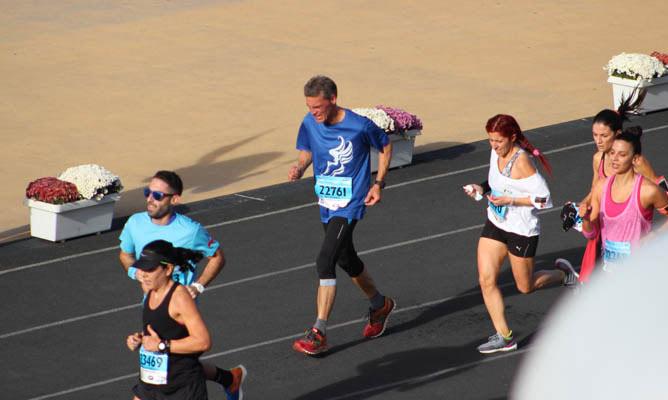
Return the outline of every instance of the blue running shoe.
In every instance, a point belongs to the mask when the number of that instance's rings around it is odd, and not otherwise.
[[[225,389],[227,400],[243,400],[243,383],[247,375],[247,369],[242,365],[238,365],[230,370],[230,372],[233,376],[233,382],[229,387]]]

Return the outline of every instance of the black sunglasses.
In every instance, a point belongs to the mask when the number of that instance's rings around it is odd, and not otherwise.
[[[174,194],[172,193],[166,193],[158,191],[152,191],[147,187],[145,187],[143,191],[145,199],[146,198],[150,196],[152,196],[154,200],[159,201],[160,201],[165,197],[174,196]]]

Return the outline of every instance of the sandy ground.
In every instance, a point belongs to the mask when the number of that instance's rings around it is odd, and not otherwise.
[[[0,169],[4,190],[0,192],[0,237],[10,238],[25,232],[29,212],[22,203],[27,182],[40,177],[57,175],[67,167],[84,163],[98,163],[120,175],[127,190],[115,211],[122,216],[143,208],[140,189],[157,169],[173,169],[181,174],[187,187],[183,201],[194,201],[285,181],[288,166],[293,162],[296,130],[305,111],[301,86],[313,74],[331,75],[338,83],[340,104],[351,108],[385,104],[406,109],[421,116],[426,127],[418,141],[417,152],[484,139],[484,121],[498,112],[514,114],[524,129],[580,118],[612,105],[612,94],[602,67],[615,53],[667,50],[665,27],[666,9],[664,1],[539,1],[337,1],[223,1],[205,0],[159,1],[63,0],[55,2],[3,0],[0,6],[0,133],[2,139]]]

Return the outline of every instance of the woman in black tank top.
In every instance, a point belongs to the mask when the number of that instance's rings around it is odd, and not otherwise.
[[[139,350],[140,381],[133,389],[135,399],[142,400],[163,399],[168,400],[191,399],[207,399],[206,383],[199,356],[210,349],[211,343],[209,332],[191,296],[185,288],[171,279],[174,266],[182,263],[184,259],[197,258],[197,253],[187,249],[175,248],[167,241],[160,240],[149,243],[143,250],[135,266],[138,270],[138,276],[147,292],[143,307],[143,330],[129,335],[126,344],[131,351]]]

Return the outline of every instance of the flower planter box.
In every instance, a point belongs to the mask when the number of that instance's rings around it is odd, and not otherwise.
[[[421,130],[410,130],[397,134],[392,134],[388,135],[393,146],[392,152],[392,156],[390,164],[390,168],[402,166],[411,164],[416,136],[421,134]],[[370,154],[370,162],[371,172],[376,172],[378,168],[378,151],[374,148],[372,148]]]
[[[27,199],[25,203],[30,209],[30,218],[31,236],[40,238],[54,242],[109,230],[112,222],[115,202],[120,198],[120,194],[115,193],[104,196],[101,200],[82,200],[70,203],[60,204],[53,204]]]
[[[612,84],[613,92],[613,107],[616,109],[621,103],[622,96],[626,99],[637,86],[641,89],[645,89],[647,92],[642,103],[637,111],[641,113],[644,113],[668,108],[668,76],[664,76],[659,78],[654,78],[651,82],[644,80],[639,81],[610,76],[607,81]]]

